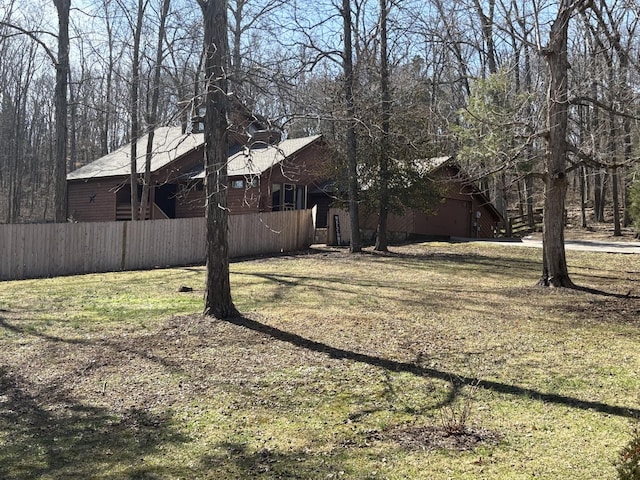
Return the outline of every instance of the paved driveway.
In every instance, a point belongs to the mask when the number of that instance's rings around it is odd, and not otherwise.
[[[572,250],[593,251],[600,252],[626,254],[640,254],[640,242],[629,242],[625,241],[621,242],[593,241],[589,240],[565,240],[565,249]],[[479,242],[512,246],[518,246],[538,248],[542,248],[542,241],[525,237],[522,239],[509,239],[499,240],[495,239],[487,240],[468,239],[455,237],[451,241],[468,242]]]

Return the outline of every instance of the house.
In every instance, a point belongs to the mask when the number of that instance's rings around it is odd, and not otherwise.
[[[328,153],[321,135],[275,141],[273,132],[261,129],[259,125],[251,124],[243,126],[244,135],[230,135],[228,170],[228,205],[231,214],[251,213],[265,211],[312,208],[317,205],[319,210],[326,212],[331,200],[321,187],[327,182],[323,174]],[[204,216],[205,201],[204,180],[204,134],[201,122],[193,121],[192,128],[178,127],[162,127],[155,130],[151,166],[150,208],[145,217],[154,219]],[[83,222],[131,220],[130,145],[125,146],[68,174],[67,189],[68,214],[73,220]],[[136,162],[138,175],[143,176],[148,136],[144,135],[138,140],[137,149],[139,155]],[[138,188],[139,197],[143,189],[141,183]]]
[[[452,156],[429,159],[425,166],[434,180],[441,183],[444,191],[441,203],[434,206],[434,212],[426,213],[413,208],[400,215],[389,214],[387,231],[402,239],[416,236],[450,238],[455,237],[478,238],[494,238],[502,220],[502,216],[486,195],[473,184]],[[362,215],[360,223],[361,228],[373,235],[377,228],[378,214]]]

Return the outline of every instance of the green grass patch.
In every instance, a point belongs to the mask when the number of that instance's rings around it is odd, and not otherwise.
[[[394,248],[391,254],[350,255],[341,250],[236,262],[231,265],[234,300],[245,317],[230,323],[202,317],[204,268],[196,267],[77,276],[1,283],[0,293],[0,479],[226,478],[480,479],[614,479],[617,454],[629,440],[629,419],[640,412],[640,259],[632,255],[567,252],[573,280],[588,289],[565,291],[535,287],[540,271],[540,250],[481,244],[425,243]],[[456,434],[451,430],[462,418],[465,430]],[[178,293],[181,285],[192,287],[192,292]]]

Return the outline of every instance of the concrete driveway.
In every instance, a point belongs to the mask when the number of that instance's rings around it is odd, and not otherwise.
[[[628,242],[626,241],[618,242],[596,241],[588,240],[565,240],[565,248],[569,250],[577,250],[609,253],[630,254],[640,254],[640,242]],[[482,240],[456,237],[451,240],[457,242],[478,242],[495,244],[513,246],[519,246],[537,248],[542,248],[542,240],[525,237],[521,239],[496,239]]]

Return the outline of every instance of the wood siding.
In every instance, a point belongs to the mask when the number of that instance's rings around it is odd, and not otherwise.
[[[16,224],[0,225],[0,244],[4,250],[0,259],[0,280],[12,280],[87,273],[154,268],[205,263],[205,223],[204,218],[179,219],[130,222],[96,222],[56,224]],[[304,249],[310,245],[313,235],[311,210],[276,212],[234,216],[230,218],[229,244],[231,257],[277,253]]]
[[[260,179],[260,211],[270,211],[272,208],[272,185],[277,184],[291,184],[299,186],[307,186],[308,190],[307,195],[307,202],[309,202],[309,191],[314,187],[318,186],[330,176],[328,159],[331,158],[326,147],[314,144],[266,171],[262,175]],[[314,205],[306,205],[310,208]]]
[[[67,183],[68,216],[75,221],[80,222],[113,221],[116,219],[116,191],[120,188],[129,188],[125,179],[117,178],[103,178],[98,180],[80,181],[71,181]]]
[[[415,209],[407,211],[404,215],[389,214],[388,231],[410,235],[421,235],[439,237],[458,237],[493,238],[499,221],[490,207],[481,203],[478,199],[470,194],[461,198],[445,198],[442,203],[437,206],[434,213],[427,214]],[[378,214],[372,214],[361,218],[361,228],[365,230],[376,231]],[[480,212],[480,218],[475,217],[476,212]],[[479,222],[480,229],[475,228]]]
[[[309,191],[326,178],[328,150],[320,144],[313,144],[264,172],[258,179],[258,186],[248,186],[248,179],[242,176],[229,176],[228,206],[232,214],[245,214],[272,210],[271,199],[271,185],[276,184],[292,184],[300,186],[307,186],[307,208],[311,208],[318,201],[309,199]],[[115,178],[94,178],[83,181],[79,180],[68,181],[68,195],[69,215],[78,222],[89,222],[112,221],[116,219],[116,207],[115,190],[122,185],[128,189],[128,176]],[[160,187],[173,183],[177,184],[175,199],[175,218],[188,218],[203,217],[205,213],[205,195],[201,180],[195,181],[188,185],[184,183],[184,177],[203,165],[203,149],[197,149],[154,173],[152,179],[153,185]],[[243,180],[244,188],[233,188],[233,181]],[[92,196],[94,201],[89,203]]]
[[[420,235],[438,237],[494,238],[498,225],[501,220],[492,206],[486,203],[485,198],[465,182],[457,168],[447,166],[434,172],[444,189],[441,203],[433,206],[433,212],[428,214],[415,209],[410,210],[402,215],[389,214],[387,232],[400,233],[406,235]],[[372,231],[377,229],[378,214],[373,214],[361,217],[361,229]],[[478,211],[481,217],[476,217]]]
[[[201,181],[200,183],[189,186],[184,186],[178,195],[176,201],[176,218],[191,218],[204,217],[205,211],[205,192]]]

